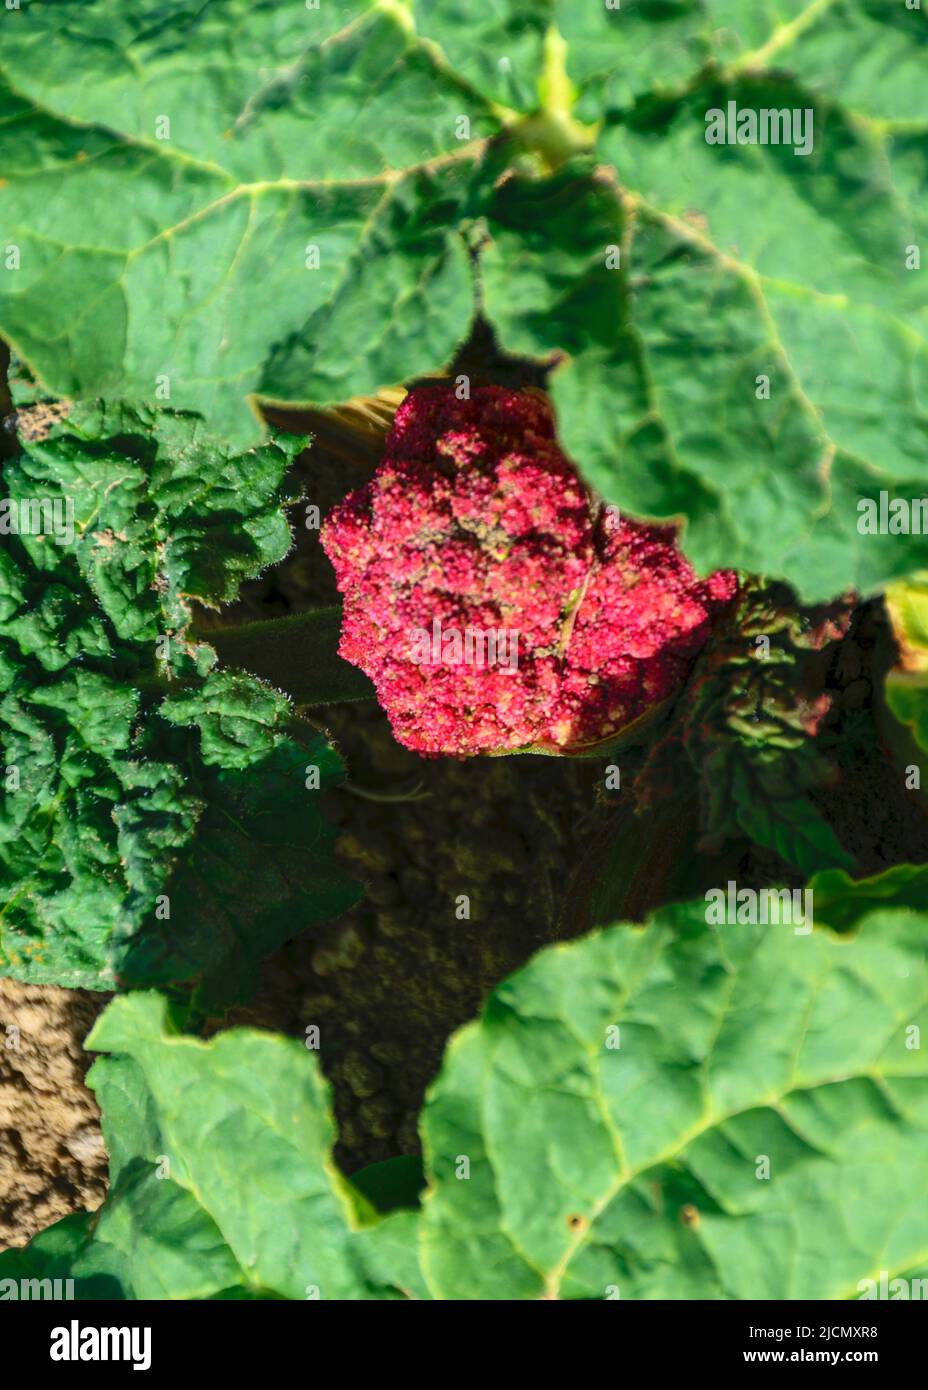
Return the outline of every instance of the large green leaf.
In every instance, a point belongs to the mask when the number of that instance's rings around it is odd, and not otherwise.
[[[852,942],[818,931],[799,936],[791,926],[705,926],[705,904],[661,911],[646,930],[614,929],[544,954],[495,993],[482,1020],[455,1037],[424,1115],[426,1150],[434,1187],[424,1206],[424,1269],[433,1293],[446,1298],[854,1298],[860,1281],[883,1268],[898,1274],[923,1272],[928,1260],[928,1213],[919,1198],[928,1154],[928,1069],[924,1048],[908,1048],[908,1027],[928,1025],[928,918],[882,911],[869,916]],[[469,1161],[469,1180],[455,1180],[463,1157]]]
[[[332,1165],[333,1124],[315,1056],[293,1040],[237,1029],[204,1042],[183,1034],[158,995],[137,994],[113,1001],[87,1042],[109,1054],[90,1073],[102,1105],[112,1168],[111,1191],[99,1216],[50,1228],[27,1250],[0,1257],[0,1277],[75,1277],[77,1296],[185,1297],[386,1298],[856,1298],[868,1277],[924,1277],[928,1271],[928,1211],[922,1198],[928,1151],[928,1066],[918,1030],[928,1028],[928,914],[910,907],[909,878],[899,877],[898,908],[891,891],[863,889],[853,937],[782,924],[707,926],[705,902],[662,910],[641,930],[620,926],[546,951],[494,992],[481,1018],[454,1036],[422,1114],[427,1190],[418,1210],[411,1208],[419,1182],[411,1165],[346,1182]]]
[[[250,675],[215,669],[215,650],[189,635],[193,599],[213,607],[235,596],[240,582],[286,554],[292,540],[283,511],[285,474],[300,441],[288,437],[242,454],[217,446],[194,416],[90,406],[3,467],[12,530],[0,555],[0,740],[4,768],[0,804],[0,971],[19,979],[97,989],[142,983],[199,982],[204,1004],[246,994],[262,956],[296,932],[343,909],[357,893],[334,862],[333,833],[322,817],[320,795],[341,776],[340,761],[320,733],[294,719],[288,699]]]
[[[927,12],[879,0],[791,0],[755,7],[729,0],[626,0],[616,8],[570,0],[499,0],[490,7],[449,0],[326,0],[315,9],[260,0],[119,4],[117,0],[28,1],[3,16],[0,117],[12,133],[1,165],[0,244],[18,248],[19,267],[0,271],[0,328],[54,390],[151,396],[168,383],[173,403],[206,411],[236,438],[256,433],[246,396],[325,405],[442,367],[466,334],[474,307],[473,252],[480,247],[479,302],[510,352],[563,355],[551,383],[566,446],[610,500],[642,515],[686,518],[686,548],[701,571],[728,564],[789,579],[806,599],[873,589],[928,562],[928,537],[859,533],[859,498],[920,495],[928,372],[925,298],[909,247],[925,248],[926,123],[917,113],[928,43]],[[813,112],[812,149],[802,156],[786,145],[707,144],[706,112],[736,107]],[[757,377],[769,377],[771,399],[757,399]]]
[[[634,103],[617,95],[597,138],[598,170],[575,164],[550,176],[495,179],[487,215],[492,241],[482,260],[485,307],[510,349],[536,354],[562,349],[568,356],[551,381],[563,438],[588,475],[610,500],[638,514],[686,517],[685,548],[701,570],[731,565],[788,578],[805,598],[817,601],[852,585],[863,591],[924,564],[928,542],[923,535],[860,534],[860,498],[921,497],[925,423],[919,404],[928,376],[925,299],[919,269],[906,267],[910,247],[924,247],[928,129],[904,104],[880,103],[896,61],[914,82],[913,52],[928,55],[926,13],[837,4],[809,6],[808,19],[768,47],[762,42],[769,12],[754,23],[758,60],[736,42],[748,7],[702,6],[730,26],[713,61],[697,71],[695,45],[689,81],[672,88],[684,46],[667,67],[652,68]],[[706,112],[739,108],[812,110],[814,147],[805,157],[784,146],[707,144]],[[642,4],[612,12],[611,88],[636,83],[620,36],[649,27],[668,36],[668,6]],[[681,4],[673,9],[682,28],[696,12]],[[757,398],[760,377],[769,378],[769,399]],[[852,92],[840,75],[855,72]]]
[[[895,866],[869,879],[853,880],[844,870],[836,869],[825,870],[813,876],[809,886],[814,897],[816,920],[839,931],[853,930],[862,919],[879,907],[903,907],[918,911],[928,908],[928,864],[913,865],[904,864]]]
[[[153,395],[159,378],[169,379],[172,404],[206,410],[233,437],[254,435],[256,424],[243,403],[250,390],[289,399],[336,400],[432,366],[448,357],[470,316],[471,295],[467,251],[456,229],[463,188],[461,173],[474,162],[470,139],[455,138],[457,116],[469,116],[474,138],[497,126],[488,104],[449,73],[442,58],[413,38],[404,6],[328,0],[315,9],[268,0],[124,7],[115,1],[31,5],[4,24],[5,118],[18,132],[2,172],[7,180],[3,236],[21,247],[21,270],[4,278],[3,330],[54,391]],[[101,223],[100,206],[114,210]]]
[[[48,1267],[49,1253],[62,1250],[54,1269],[58,1276],[64,1258],[78,1298],[111,1297],[184,1299],[223,1296],[306,1298],[398,1297],[420,1286],[408,1213],[400,1211],[376,1224],[374,1208],[336,1172],[331,1155],[334,1137],[327,1085],[299,1043],[253,1030],[233,1030],[204,1043],[180,1033],[160,996],[139,992],[114,1000],[87,1040],[90,1049],[118,1054],[98,1061],[88,1077],[101,1103],[111,1163],[111,1194],[89,1228],[67,1230],[53,1243],[54,1226],[36,1242],[36,1263],[16,1251],[0,1260],[0,1277],[23,1277]]]

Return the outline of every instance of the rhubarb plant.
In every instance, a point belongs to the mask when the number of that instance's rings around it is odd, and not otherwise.
[[[640,932],[623,925],[544,952],[493,993],[479,1019],[453,1037],[421,1117],[426,1185],[421,1201],[385,1210],[364,1194],[378,1191],[378,1174],[344,1178],[332,1162],[333,1122],[314,1056],[295,1041],[240,1028],[204,1043],[183,1033],[163,997],[143,992],[113,1001],[87,1041],[98,1059],[89,1078],[101,1102],[111,1162],[111,1190],[100,1212],[70,1216],[22,1250],[0,1255],[0,1279],[72,1277],[77,1298],[370,1299],[861,1298],[878,1269],[895,1278],[925,1278],[928,1211],[917,1199],[928,1157],[928,1064],[914,1040],[928,1024],[928,919],[888,893],[874,893],[849,939],[820,924],[807,933],[788,922],[708,927],[704,902],[663,910]],[[848,897],[832,889],[832,912]]]
[[[323,736],[293,711],[376,695],[399,741],[428,757],[531,752],[608,759],[631,741],[653,740],[635,798],[640,824],[686,778],[700,788],[703,850],[740,834],[805,872],[855,863],[807,795],[833,773],[815,735],[831,701],[799,661],[845,632],[850,601],[808,612],[727,570],[700,581],[679,549],[674,528],[633,522],[599,502],[559,447],[550,405],[542,391],[479,387],[464,401],[443,384],[414,388],[400,405],[372,480],[333,510],[320,536],[344,599],[344,611],[311,609],[282,618],[228,626],[225,611],[244,580],[284,558],[292,539],[282,505],[298,495],[290,466],[302,441],[289,435],[241,453],[212,439],[190,413],[109,404],[40,411],[56,420],[47,436],[29,440],[28,410],[19,415],[25,451],[5,464],[7,550],[1,555],[4,767],[0,964],[13,978],[92,988],[195,984],[203,1007],[248,998],[260,958],[298,932],[347,908],[355,891],[337,864],[318,798],[339,776],[339,760]],[[445,650],[449,638],[495,644],[477,660]],[[36,388],[16,375],[16,396],[31,399]]]
[[[0,10],[0,977],[115,993],[87,1039],[102,1116],[110,1191],[100,1210],[73,1214],[0,1260],[0,1278],[72,1278],[81,1299],[856,1298],[875,1272],[928,1275],[925,1204],[914,1201],[928,1163],[928,498],[924,498],[927,130],[915,117],[928,53],[922,8],[877,0],[31,0]],[[597,781],[562,883],[510,975],[480,955],[482,923],[408,946],[391,905],[403,892],[437,901],[438,861],[463,879],[453,923],[470,922],[472,866],[466,849],[430,844],[429,869],[349,833],[337,844],[328,793],[346,780],[330,728],[375,744],[383,776],[440,761],[482,794],[488,768],[509,774],[525,802],[540,768]],[[353,1015],[320,1042],[311,1007],[355,1000],[358,970],[432,971],[407,1021],[433,1063],[455,1034],[403,1147],[377,1078],[406,1055],[379,1036],[343,1073],[379,1140],[395,1144],[387,1164],[355,1171],[337,1158],[331,1077],[363,1027]],[[315,993],[296,991],[305,1041],[229,1023],[229,1009],[246,1003],[261,1016],[260,963],[288,977],[290,941],[335,922],[308,965]],[[295,505],[321,459],[331,494],[293,553]],[[288,612],[259,617],[254,582],[271,571]],[[419,793],[350,782],[361,801],[395,808]],[[482,819],[503,861],[518,837],[502,812]],[[506,879],[500,915],[518,916],[519,888]]]
[[[926,9],[874,0],[753,7],[721,0],[579,4],[565,0],[462,6],[455,0],[326,0],[311,6],[262,0],[123,6],[118,0],[26,0],[3,15],[0,99],[8,140],[0,164],[0,329],[54,394],[169,398],[241,443],[255,441],[262,427],[246,403],[336,404],[447,366],[477,313],[491,323],[504,349],[549,366],[562,444],[609,501],[643,518],[685,518],[684,550],[701,575],[728,566],[787,580],[810,602],[903,577],[928,559],[925,534],[860,536],[858,500],[921,492],[927,364],[923,281],[927,136],[917,113],[928,40]]]

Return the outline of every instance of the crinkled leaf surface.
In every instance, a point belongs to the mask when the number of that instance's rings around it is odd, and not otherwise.
[[[61,1249],[78,1297],[115,1297],[184,1299],[223,1296],[326,1298],[400,1297],[419,1287],[411,1213],[399,1211],[367,1231],[375,1210],[337,1173],[330,1154],[335,1139],[327,1086],[305,1049],[293,1040],[242,1028],[223,1033],[206,1043],[180,1033],[170,1018],[165,1001],[155,994],[138,992],[114,1000],[88,1039],[88,1048],[118,1054],[98,1061],[88,1077],[100,1100],[111,1161],[111,1193],[89,1231],[67,1231],[53,1244],[54,1227],[40,1237],[36,1254],[46,1269],[49,1253]],[[0,1260],[0,1278],[39,1271],[29,1253]]]
[[[857,1298],[860,1281],[879,1275],[923,1277],[928,1269],[928,1214],[923,1197],[928,1148],[928,1062],[911,1037],[928,1025],[928,918],[902,885],[897,909],[891,892],[863,893],[854,935],[798,934],[790,926],[706,926],[704,902],[662,910],[643,930],[620,926],[544,952],[494,992],[480,1019],[455,1035],[422,1114],[427,1189],[421,1206],[381,1217],[333,1167],[328,1094],[313,1056],[293,1040],[237,1029],[203,1042],[182,1034],[157,995],[136,994],[113,1001],[88,1041],[109,1054],[90,1075],[102,1103],[113,1168],[110,1196],[90,1225],[54,1226],[27,1250],[0,1257],[0,1277],[69,1271],[84,1298],[105,1285],[128,1297],[306,1297],[310,1285],[324,1298]]]
[[[569,357],[551,381],[564,440],[588,475],[611,500],[635,513],[687,517],[686,548],[701,570],[728,564],[787,578],[811,601],[854,586],[863,591],[924,564],[925,537],[859,534],[858,501],[880,493],[910,498],[922,495],[927,365],[925,297],[919,269],[906,267],[913,246],[924,246],[928,127],[915,91],[928,49],[927,13],[875,3],[785,3],[774,8],[719,3],[667,5],[632,2],[608,13],[601,6],[562,6],[568,68],[597,91],[581,95],[578,113],[602,120],[597,143],[598,170],[569,166],[544,180],[521,175],[497,184],[487,213],[492,242],[482,261],[486,309],[509,348],[531,353],[562,348]],[[812,149],[805,156],[784,145],[707,144],[706,112],[736,108],[812,111]],[[608,269],[605,252],[620,251],[620,269]],[[769,399],[757,398],[760,377],[769,379]]]
[[[475,303],[470,250],[480,244],[479,300],[510,352],[565,355],[551,382],[566,445],[609,499],[639,514],[687,519],[686,548],[702,571],[728,564],[789,579],[808,600],[875,587],[928,561],[928,538],[858,532],[859,498],[921,493],[927,373],[925,293],[910,248],[925,246],[926,127],[920,97],[928,45],[928,12],[878,0],[784,0],[775,7],[724,0],[627,0],[618,8],[569,0],[502,0],[488,7],[455,0],[328,0],[315,9],[260,0],[120,4],[115,0],[25,4],[4,16],[2,119],[15,134],[3,159],[0,237],[19,249],[19,268],[0,274],[0,328],[54,390],[151,395],[166,375],[176,403],[206,411],[239,437],[255,432],[245,396],[326,404],[440,368],[466,334]],[[707,144],[706,111],[737,109],[811,112],[811,147],[802,155],[786,144]],[[769,378],[770,399],[758,399],[757,378]]]
[[[392,381],[445,360],[470,317],[471,291],[467,253],[456,228],[472,141],[454,136],[458,114],[472,116],[475,136],[492,128],[488,102],[462,87],[439,55],[412,39],[404,7],[329,0],[315,9],[268,0],[134,7],[102,2],[28,7],[4,32],[8,85],[5,114],[20,132],[20,148],[3,172],[9,182],[7,235],[22,242],[22,264],[2,327],[48,383],[68,394],[84,389],[150,395],[162,373],[170,378],[173,402],[207,411],[230,434],[254,435],[256,423],[243,404],[249,390],[294,399],[340,400],[355,393],[357,380]],[[99,206],[120,208],[101,228]]]
[[[819,651],[846,633],[851,605],[843,600],[820,609],[799,609],[784,586],[746,583],[701,653],[669,729],[653,746],[637,787],[645,835],[653,808],[679,805],[680,775],[698,778],[702,851],[716,852],[727,840],[745,838],[772,851],[808,876],[817,869],[851,867],[852,859],[808,794],[837,777],[838,771],[822,750],[817,733],[828,703],[814,666]]]
[[[192,598],[214,606],[235,596],[240,581],[283,557],[290,545],[281,484],[300,441],[288,437],[238,455],[217,445],[193,416],[93,407],[76,412],[66,424],[3,467],[11,533],[0,556],[0,728],[4,773],[0,803],[0,970],[18,979],[98,989],[142,983],[200,982],[204,1004],[242,995],[263,955],[304,927],[342,910],[356,893],[336,865],[319,795],[341,775],[339,761],[322,736],[294,719],[286,698],[248,674],[217,670],[212,648],[187,637]],[[26,530],[34,502],[42,527]]]
[[[852,941],[819,930],[802,937],[786,926],[705,926],[705,904],[662,911],[644,931],[618,928],[543,953],[493,995],[482,1020],[454,1038],[423,1117],[428,1168],[436,1188],[424,1201],[424,1269],[433,1293],[445,1297],[692,1298],[853,1298],[859,1281],[882,1268],[901,1274],[925,1269],[928,1249],[928,1212],[922,1199],[928,1150],[928,1066],[923,1049],[908,1050],[906,1028],[928,1020],[928,919],[924,914],[879,912],[868,917]],[[470,1180],[454,1179],[459,1155],[470,1158]],[[758,1176],[762,1156],[769,1158],[769,1180]]]

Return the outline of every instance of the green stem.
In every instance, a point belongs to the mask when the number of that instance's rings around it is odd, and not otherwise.
[[[643,816],[636,814],[631,793],[625,805],[615,807],[593,840],[581,864],[577,866],[563,903],[562,926],[565,936],[575,936],[596,927],[619,922],[640,922],[655,908],[675,899],[676,882],[689,873],[698,835],[698,795],[688,791],[670,808]]]
[[[298,705],[318,705],[374,698],[374,686],[364,674],[337,654],[342,610],[336,606],[232,627],[209,627],[204,624],[197,627],[195,636],[215,647],[222,666],[245,670],[289,694]]]
[[[14,431],[8,427],[14,414],[14,408],[8,379],[10,364],[10,349],[4,341],[0,339],[0,459],[16,457],[19,452],[19,445]]]

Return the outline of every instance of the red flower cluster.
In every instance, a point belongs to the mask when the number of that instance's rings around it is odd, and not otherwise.
[[[369,674],[399,742],[420,753],[462,755],[533,748],[565,752],[606,739],[674,691],[708,634],[711,616],[736,593],[735,574],[722,571],[700,581],[677,547],[673,528],[618,519],[596,505],[556,441],[553,413],[541,393],[485,386],[460,401],[449,387],[413,389],[398,411],[374,479],[335,508],[321,535],[345,602],[340,654]]]

